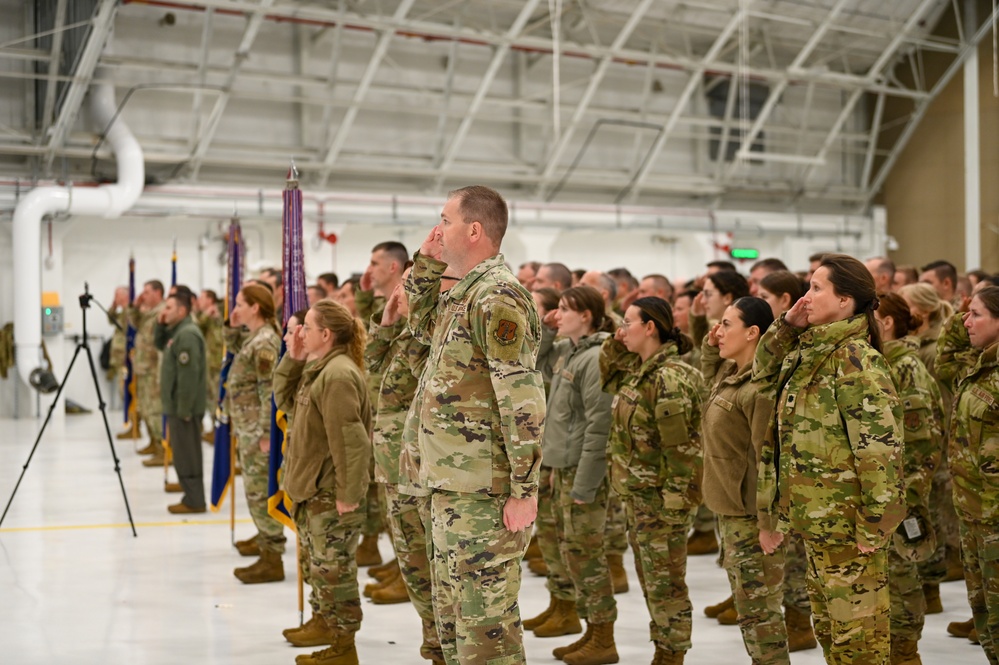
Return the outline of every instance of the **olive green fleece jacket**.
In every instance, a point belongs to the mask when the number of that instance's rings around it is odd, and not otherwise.
[[[607,444],[610,428],[612,395],[603,392],[600,371],[600,348],[609,333],[597,333],[582,338],[576,346],[567,338],[555,343],[553,372],[548,398],[542,449],[546,466],[554,468],[577,467],[571,495],[574,499],[588,503],[593,501],[607,474]]]
[[[323,490],[333,489],[337,500],[350,504],[358,504],[365,498],[369,480],[369,466],[372,455],[371,440],[372,418],[364,372],[348,357],[345,346],[336,346],[323,358],[309,362],[294,360],[287,353],[276,369],[274,377],[274,398],[279,409],[295,413],[284,461],[283,489],[294,502],[302,503]]]

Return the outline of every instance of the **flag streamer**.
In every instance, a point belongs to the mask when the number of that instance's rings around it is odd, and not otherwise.
[[[133,357],[135,344],[136,330],[127,316],[127,320],[125,361],[126,373],[125,381],[123,385],[123,405],[124,423],[131,428],[137,427],[137,377],[133,367]],[[135,260],[133,255],[129,257],[129,304],[134,303],[136,296],[135,271]]]

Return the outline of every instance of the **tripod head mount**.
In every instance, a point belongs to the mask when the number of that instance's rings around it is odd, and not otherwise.
[[[85,290],[83,294],[79,296],[79,303],[81,308],[85,310],[89,307],[93,297],[90,293],[89,288],[89,282],[84,282]]]

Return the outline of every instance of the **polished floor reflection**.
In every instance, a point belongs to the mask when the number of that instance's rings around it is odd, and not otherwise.
[[[143,468],[132,441],[116,441],[124,482],[138,530],[134,539],[128,526],[124,504],[99,415],[68,416],[65,436],[45,435],[0,532],[0,664],[25,665],[48,663],[166,665],[180,663],[291,664],[302,651],[285,643],[280,630],[298,624],[296,581],[291,577],[282,582],[246,587],[233,577],[232,568],[248,563],[230,545],[229,509],[181,520],[167,513],[166,506],[178,496],[163,494],[163,470]],[[690,665],[748,665],[737,627],[723,627],[703,616],[702,608],[727,596],[727,580],[711,556],[690,560],[688,580],[695,609],[694,647],[685,660]],[[361,662],[366,664],[419,665],[420,623],[410,605],[375,606],[366,600],[364,622],[356,641]],[[945,612],[928,618],[920,648],[924,663],[979,664],[987,662],[980,648],[945,634],[946,623],[970,617],[963,583],[949,583],[941,588]],[[629,557],[632,591],[618,596],[620,615],[616,633],[622,664],[650,663],[653,651],[648,639],[648,616]],[[0,420],[0,499],[5,506],[40,426],[33,420]],[[548,604],[543,580],[525,571],[521,602],[524,616],[533,616]],[[575,638],[538,639],[528,632],[526,646],[529,662],[554,662],[550,650]],[[236,538],[253,534],[244,500],[236,499]],[[821,664],[821,654],[816,650],[791,655],[793,665]],[[285,556],[286,573],[293,573],[293,547]],[[391,555],[386,536],[380,541],[382,555]],[[206,470],[210,469],[211,449],[205,446]]]

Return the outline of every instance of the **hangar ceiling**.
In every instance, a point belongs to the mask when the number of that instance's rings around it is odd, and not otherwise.
[[[186,0],[117,2],[113,0],[0,0],[4,15],[16,17],[0,26],[0,97],[10,109],[0,119],[0,173],[37,178],[113,177],[113,165],[81,111],[86,90],[95,76],[110,77],[116,85],[122,114],[143,146],[149,175],[158,182],[276,184],[293,157],[307,188],[433,194],[474,181],[491,184],[522,199],[839,212],[867,209],[928,105],[992,26],[994,15],[965,0],[411,0]]]

